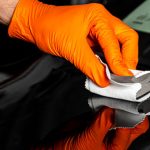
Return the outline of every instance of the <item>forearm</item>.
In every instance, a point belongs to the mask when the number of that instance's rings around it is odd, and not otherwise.
[[[12,17],[17,4],[19,0],[0,0],[0,23],[7,25],[10,23]]]

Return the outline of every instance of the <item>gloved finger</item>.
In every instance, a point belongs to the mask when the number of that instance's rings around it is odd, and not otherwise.
[[[113,22],[113,27],[116,35],[118,39],[121,44],[121,51],[124,63],[126,64],[129,69],[136,69],[136,68],[138,61],[138,35],[135,31],[125,24],[120,20],[119,19],[114,17]]]
[[[147,116],[144,121],[136,126],[135,128],[129,130],[131,130],[130,140],[129,138],[128,147],[129,147],[133,141],[141,135],[143,134],[148,130],[149,126],[149,121]]]
[[[113,127],[114,123],[114,110],[110,108],[106,107],[102,108],[102,110],[100,110],[96,117],[96,118],[92,126],[91,125],[91,129],[95,131],[95,135],[97,135],[97,138],[100,144],[103,144],[103,141],[106,135],[110,129],[111,128]]]
[[[131,133],[130,129],[124,128],[119,128],[117,129],[116,130],[115,135],[111,142],[112,143],[110,143],[107,145],[105,145],[106,148],[104,149],[111,150],[126,150],[127,148],[128,143],[130,138],[130,133]]]
[[[85,74],[94,82],[98,85],[102,87],[108,86],[109,85],[109,81],[106,75],[105,68],[100,62],[98,58],[95,55],[89,46],[87,42],[88,41],[83,41],[81,45],[80,42],[81,44],[81,40],[78,45],[77,43],[76,50],[74,52],[73,57],[75,58],[70,58],[70,61]],[[71,55],[67,56],[68,57],[72,57],[72,53]]]
[[[132,74],[128,69],[126,65],[124,64],[121,52],[120,53],[120,48],[118,40],[114,33],[112,28],[108,19],[102,18],[104,19],[98,18],[100,19],[96,19],[95,23],[92,28],[91,30],[93,35],[95,35],[98,40],[98,41],[102,48],[107,62],[113,73],[118,74],[116,75],[131,76]]]

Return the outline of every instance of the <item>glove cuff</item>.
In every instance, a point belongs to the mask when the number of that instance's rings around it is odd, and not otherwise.
[[[33,18],[36,16],[30,16],[32,15],[31,11],[33,12],[39,3],[42,3],[35,0],[19,0],[19,1],[15,9],[13,16],[9,25],[8,32],[9,36],[12,37],[24,40],[30,42],[34,43],[34,39],[32,35],[32,30],[30,26],[30,23],[31,19],[29,18]]]

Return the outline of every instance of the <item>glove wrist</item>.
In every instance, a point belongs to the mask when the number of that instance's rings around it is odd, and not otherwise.
[[[50,7],[52,5],[43,4],[44,3],[37,1],[39,0],[20,0],[17,5],[13,15],[8,29],[8,33],[10,37],[12,37],[24,40],[29,42],[36,43],[36,40],[35,42],[33,33],[34,34],[33,30],[34,30],[33,24],[36,24],[41,22],[36,22],[40,14],[39,15],[40,10],[42,13],[43,7],[42,7],[43,5],[47,5],[47,7]],[[35,22],[37,23],[32,23]],[[42,3],[42,6],[41,5]]]

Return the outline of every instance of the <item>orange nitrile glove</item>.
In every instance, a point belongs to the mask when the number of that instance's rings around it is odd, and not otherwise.
[[[42,50],[48,53],[58,56],[63,57],[68,60],[72,63],[92,80],[99,85],[103,87],[107,86],[109,82],[106,76],[104,67],[99,61],[96,57],[90,46],[99,43],[102,48],[107,62],[112,72],[118,75],[133,75],[128,69],[135,69],[137,64],[138,58],[138,37],[136,32],[130,28],[117,18],[113,16],[100,4],[96,4],[96,3],[80,5],[68,6],[57,6],[45,4],[36,0],[20,0],[16,8],[10,24],[8,32],[11,37],[15,37],[31,42],[35,44]]]
[[[110,143],[110,139],[105,140],[108,134],[107,134],[109,131],[114,125],[114,111],[110,108],[105,108],[99,112],[90,126],[83,131],[82,133],[72,136],[66,138],[54,144],[54,146],[53,150],[127,150],[127,149],[134,140],[142,134],[146,132],[149,126],[148,120],[147,118],[141,123],[134,128],[128,129],[130,128],[119,128],[115,130],[115,135],[113,139],[112,138]],[[37,148],[31,150],[40,150],[38,146]],[[44,150],[44,147],[41,147],[41,150]],[[47,149],[51,150],[51,147],[47,148]]]

